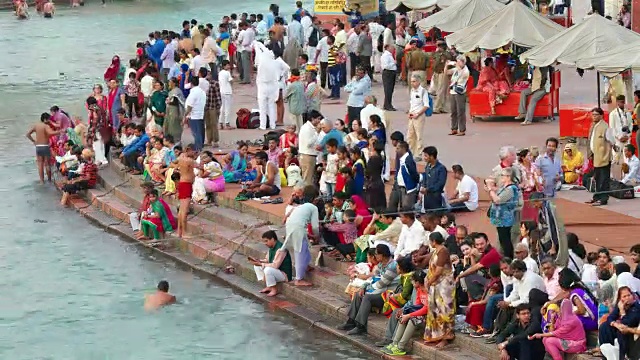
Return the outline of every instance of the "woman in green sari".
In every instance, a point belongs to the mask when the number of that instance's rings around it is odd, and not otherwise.
[[[183,120],[185,108],[185,99],[183,94],[179,87],[178,80],[174,77],[169,80],[168,84],[169,92],[166,101],[166,115],[164,119],[163,132],[166,135],[171,135],[176,142],[180,142],[183,130],[182,120]]]
[[[164,123],[164,119],[166,115],[166,109],[167,107],[166,100],[168,96],[167,92],[164,89],[164,84],[160,81],[155,81],[153,87],[154,85],[154,91],[151,96],[150,101],[150,109],[153,116],[155,124],[156,124],[162,127]]]
[[[378,244],[384,244],[388,246],[393,253],[397,244],[399,235],[402,229],[402,224],[397,217],[397,213],[392,210],[385,211],[381,213],[374,213],[372,220],[362,233],[364,234],[355,240],[356,255],[355,262],[359,263],[368,261],[366,256],[368,248],[374,248]]]
[[[141,228],[143,235],[138,238],[139,240],[160,239],[165,232],[170,232],[174,230],[175,219],[168,205],[163,200],[159,199],[157,190],[153,190],[149,195],[149,207],[142,215],[141,224]]]
[[[238,149],[231,152],[224,158],[225,166],[223,170],[223,173],[226,183],[230,183],[239,182],[242,178],[247,170],[248,152],[248,145],[244,142],[238,142]]]

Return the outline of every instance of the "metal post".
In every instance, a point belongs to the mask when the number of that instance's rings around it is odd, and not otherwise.
[[[601,88],[600,81],[601,77],[599,71],[596,72],[597,76],[597,91],[598,107],[601,108]]]

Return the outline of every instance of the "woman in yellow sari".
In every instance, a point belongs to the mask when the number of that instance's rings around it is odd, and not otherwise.
[[[429,239],[433,248],[429,261],[428,279],[425,285],[428,289],[428,312],[426,318],[426,324],[424,336],[425,343],[436,343],[436,347],[440,349],[446,346],[448,342],[454,339],[455,301],[455,283],[449,251],[444,245],[445,240],[441,233],[433,232],[429,235]]]
[[[149,176],[153,182],[157,184],[165,181],[164,175],[163,175],[161,170],[165,164],[165,156],[169,150],[169,148],[165,147],[161,138],[154,136],[147,146],[145,162],[144,161],[145,177]]]
[[[576,144],[572,143],[567,143],[564,148],[562,159],[562,169],[564,173],[564,180],[566,184],[574,184],[579,183],[582,173],[581,171],[584,164],[584,157],[582,153],[578,150]]]

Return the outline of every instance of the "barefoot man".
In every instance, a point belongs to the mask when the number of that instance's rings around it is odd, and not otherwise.
[[[35,146],[36,152],[36,158],[40,180],[40,184],[44,184],[44,170],[46,165],[46,169],[48,181],[51,181],[51,168],[49,164],[51,153],[49,145],[49,137],[60,134],[60,131],[53,130],[49,125],[50,114],[46,113],[41,113],[41,122],[33,125],[27,133],[26,136]],[[34,140],[32,135],[36,133],[36,139]]]
[[[291,212],[285,223],[286,234],[284,242],[278,252],[287,251],[294,254],[296,272],[294,282],[294,286],[312,286],[310,282],[303,280],[307,271],[311,258],[307,233],[308,224],[311,224],[313,235],[317,239],[319,235],[318,208],[312,203],[317,196],[317,191],[312,184],[304,189],[304,195],[305,203],[294,208]]]
[[[292,279],[292,264],[291,257],[288,251],[277,251],[282,247],[282,243],[278,241],[277,235],[275,231],[269,230],[262,235],[262,241],[269,249],[266,258],[262,260],[258,260],[251,257],[248,258],[249,262],[253,265],[258,281],[265,281],[266,287],[259,292],[267,294],[267,296],[272,297],[277,295],[277,282],[286,282]]]
[[[194,172],[195,160],[194,162],[195,156],[194,145],[190,144],[186,146],[185,150],[179,157],[175,166],[180,175],[179,181],[177,184],[177,193],[180,204],[178,215],[178,225],[177,236],[181,238],[182,237],[187,225],[187,217],[192,196],[193,184],[195,176]]]
[[[43,14],[44,18],[52,18],[52,17],[55,12],[55,7],[53,1],[49,0],[43,6]]]
[[[169,305],[176,303],[176,297],[168,292],[169,290],[169,282],[163,280],[158,283],[157,287],[157,291],[153,294],[149,294],[145,296],[145,300],[144,307],[145,310],[155,310],[159,308],[164,306]]]

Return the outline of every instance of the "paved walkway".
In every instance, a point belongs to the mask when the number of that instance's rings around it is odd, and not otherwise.
[[[454,164],[461,164],[467,173],[477,177],[480,185],[482,180],[498,162],[498,149],[504,145],[512,145],[520,148],[534,145],[544,150],[545,139],[552,136],[558,136],[558,120],[547,124],[541,123],[522,128],[517,121],[509,120],[468,122],[467,136],[463,137],[447,136],[449,129],[449,116],[445,113],[428,118],[425,127],[424,145],[433,145],[438,148],[440,161],[448,167]],[[606,246],[618,252],[627,252],[636,241],[631,235],[640,231],[640,208],[634,200],[621,201],[612,198],[606,208],[594,208],[583,203],[590,195],[584,191],[567,191],[560,193],[556,203],[569,231],[577,233],[591,251],[602,246]],[[561,102],[565,104],[597,104],[595,72],[587,72],[583,79],[578,76],[574,68],[562,67]],[[398,130],[406,134],[406,116],[405,112],[408,108],[408,89],[398,83],[395,91],[393,104],[399,110],[395,112],[387,112],[391,128],[388,132]],[[221,148],[230,149],[238,140],[253,140],[262,138],[263,132],[259,130],[242,130],[236,129],[221,131]],[[255,85],[236,85],[235,89],[233,109],[244,107],[251,109],[256,107]],[[460,217],[459,222],[469,225],[475,231],[485,231],[492,235],[494,231],[485,215],[485,210]],[[322,113],[329,119],[343,119],[345,115],[347,94],[343,93],[341,102],[327,102],[322,105]],[[373,88],[373,94],[377,96],[381,104],[383,100],[381,82],[376,82]],[[190,132],[186,131],[183,139],[187,142],[191,140]],[[267,205],[264,210],[275,210],[274,205]],[[448,188],[454,189],[453,181],[449,181]],[[485,195],[481,188],[481,195]]]

